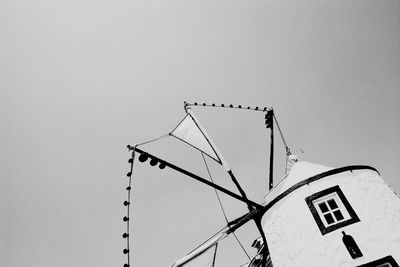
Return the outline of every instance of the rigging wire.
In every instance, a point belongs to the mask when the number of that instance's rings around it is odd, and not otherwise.
[[[185,110],[189,107],[194,106],[205,107],[220,108],[237,109],[262,112],[267,112],[273,109],[271,108],[273,107],[268,108],[268,107],[259,108],[258,106],[254,107],[255,108],[249,106],[245,107],[241,105],[236,105],[238,106],[231,104],[228,105],[224,104],[216,105],[218,104],[196,103],[198,102],[191,103],[184,101],[184,106]],[[287,154],[290,154],[290,151],[285,139],[283,135],[283,133],[276,118],[275,114],[274,112],[273,116],[276,123],[285,147],[286,149]]]
[[[273,117],[274,119],[278,128],[278,130],[279,132],[285,147],[287,156],[289,156],[291,153],[289,148],[286,142],[282,131],[276,118],[275,114],[274,112]]]
[[[187,107],[194,106],[200,106],[207,107],[220,108],[237,109],[254,111],[265,112],[271,109],[266,107],[260,108],[258,106],[254,107],[255,108],[249,106],[245,107],[241,105],[237,105],[229,104],[230,105],[222,104],[218,105],[214,103],[213,104],[199,103],[195,102],[193,103],[189,103],[185,101],[184,104],[185,111]]]
[[[273,117],[274,119],[278,128],[278,130],[279,132],[285,147],[286,151],[285,169],[286,176],[288,174],[287,169],[288,171],[288,159],[291,154],[290,148],[288,146],[286,142],[282,131],[280,127],[274,112]],[[270,191],[272,189],[271,187]]]
[[[126,222],[126,233],[125,233],[121,236],[126,239],[127,244],[125,249],[123,251],[124,254],[127,254],[127,263],[123,265],[126,267],[132,266],[130,264],[131,260],[130,255],[130,245],[131,247],[130,238],[130,220],[129,222],[130,216],[131,192],[132,186],[132,176],[134,164],[135,156],[135,151],[133,148],[132,152],[131,157],[128,161],[129,164],[130,162],[130,170],[127,174],[128,178],[128,187],[126,187],[127,193],[127,200],[123,202],[124,206],[128,207],[127,208],[127,214],[124,218],[123,216],[123,221]]]
[[[250,261],[251,261],[251,257],[249,255],[240,241],[237,236],[236,233],[232,232],[234,233],[232,233],[235,238],[245,254]]]
[[[225,226],[222,228],[213,235],[199,245],[193,249],[189,252],[186,254],[190,254],[191,253],[203,245],[216,236],[223,231],[229,227],[227,226]]]
[[[148,141],[137,144],[133,147],[132,147],[128,145],[128,149],[133,151],[132,152],[131,157],[128,161],[129,164],[130,162],[130,170],[127,174],[128,180],[128,186],[126,187],[127,193],[127,200],[123,201],[123,205],[127,207],[127,215],[123,217],[123,221],[126,222],[126,231],[122,236],[126,241],[126,247],[123,251],[123,253],[127,255],[127,262],[122,266],[126,267],[130,267],[131,265],[131,259],[130,250],[131,244],[130,240],[131,236],[130,231],[130,212],[131,198],[132,182],[132,178],[135,156],[135,148],[139,146],[143,145],[163,139],[171,135],[168,133],[155,138]]]
[[[220,198],[218,193],[216,189],[214,189],[216,193],[217,198],[223,214],[224,218],[227,224],[229,221],[227,217],[226,212],[223,206]],[[201,152],[202,158],[207,170],[209,177],[211,181],[212,182],[214,183],[213,179],[211,175],[211,173],[209,169],[208,165],[204,156],[204,153]]]
[[[136,147],[140,146],[153,142],[158,141],[165,138],[165,137],[169,137],[170,135],[170,133],[166,134],[165,134],[158,137],[150,140],[148,141],[142,142],[144,143],[140,143],[134,146],[136,146]]]
[[[230,105],[222,104],[218,105],[214,103],[213,104],[201,103],[196,103],[198,102],[191,103],[184,101],[184,106],[185,112],[189,107],[194,106],[203,107],[220,108],[237,109],[262,112],[267,112],[273,109],[272,108],[272,107],[268,108],[268,107],[259,108],[258,106],[254,107],[255,108],[249,106],[245,107],[241,105],[237,105],[229,104]],[[275,113],[273,113],[273,117],[276,123],[281,137],[285,147],[287,156],[291,155],[291,152],[287,144],[282,131],[276,118]]]
[[[216,189],[214,189],[220,206],[225,220],[228,225],[229,221],[227,217],[226,212],[223,206],[220,198],[218,193]],[[240,241],[235,233],[234,232],[232,233],[238,243],[249,260],[251,260],[250,256],[249,255]],[[207,170],[209,176],[211,181],[214,183],[212,176],[205,158],[204,155],[205,154],[201,152],[202,157]]]

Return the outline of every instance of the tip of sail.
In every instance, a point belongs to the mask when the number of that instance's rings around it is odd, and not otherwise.
[[[226,230],[210,239],[188,254],[171,265],[171,267],[214,267],[215,259],[218,243],[228,235]]]

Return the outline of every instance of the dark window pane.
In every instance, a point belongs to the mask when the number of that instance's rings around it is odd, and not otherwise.
[[[393,266],[389,263],[385,263],[377,265],[377,267],[391,267]]]
[[[334,199],[330,199],[332,200],[328,200],[328,204],[331,209],[334,209],[338,208],[338,207]]]
[[[331,214],[329,213],[325,215],[324,216],[328,224],[330,224],[334,223],[334,220]]]
[[[318,204],[320,209],[323,213],[328,211],[329,210],[325,202],[321,202],[323,203]]]
[[[333,212],[335,217],[337,221],[343,220],[344,218],[341,212],[339,211],[341,210],[337,210]]]

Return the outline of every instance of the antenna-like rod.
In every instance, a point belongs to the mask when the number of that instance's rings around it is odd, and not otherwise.
[[[273,124],[274,126],[273,120],[274,114],[273,109],[270,109],[265,115],[265,122],[266,128],[270,128],[270,155],[269,174],[269,189],[270,191],[273,187],[273,166],[274,146],[274,139]]]

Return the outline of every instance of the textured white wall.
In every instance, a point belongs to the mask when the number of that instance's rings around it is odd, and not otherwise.
[[[390,255],[400,264],[400,200],[375,171],[367,170],[351,171],[327,177],[302,187],[288,195],[272,207],[263,217],[263,226],[267,239],[274,267],[291,266],[320,266],[332,267],[343,266],[356,266]],[[342,191],[360,219],[361,221],[326,234],[322,235],[304,199],[315,193],[338,184]],[[342,241],[341,231],[345,231],[349,235],[353,236],[364,256],[355,260],[351,258]]]

